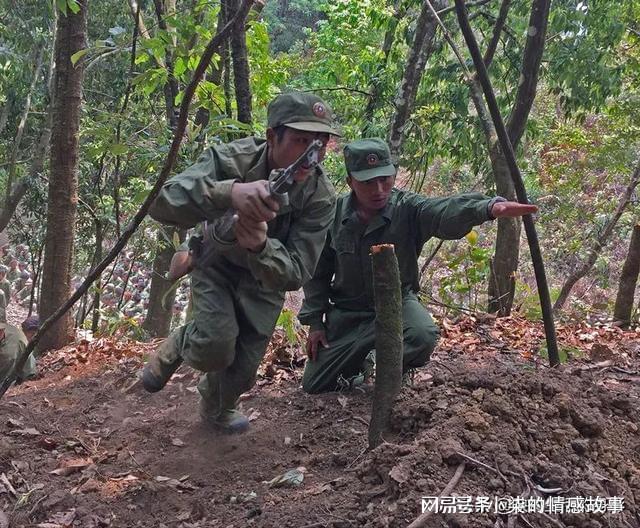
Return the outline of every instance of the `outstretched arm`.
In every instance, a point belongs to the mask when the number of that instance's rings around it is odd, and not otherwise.
[[[528,204],[523,204],[518,202],[508,201],[501,201],[493,204],[490,213],[494,218],[509,217],[518,217],[535,213],[539,210],[536,205]]]

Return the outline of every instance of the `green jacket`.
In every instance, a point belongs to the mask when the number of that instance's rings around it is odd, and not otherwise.
[[[10,302],[11,298],[11,284],[6,278],[1,281],[0,282],[0,290],[2,290],[4,294],[6,303],[8,304]]]
[[[0,329],[4,329],[4,338],[0,342],[0,382],[6,378],[14,369],[17,358],[25,349],[27,345],[27,341],[26,337],[20,328],[14,326],[6,323],[0,322]],[[35,361],[31,354],[18,376],[18,380],[23,380],[35,374]]]
[[[268,238],[265,248],[259,253],[253,253],[239,247],[217,257],[216,263],[237,268],[239,272],[247,269],[264,289],[276,291],[297,290],[311,277],[324,243],[327,229],[333,218],[335,210],[335,192],[332,184],[320,168],[303,183],[295,185],[289,193],[289,206],[281,207],[276,218],[268,223]],[[250,182],[269,178],[266,140],[249,137],[226,144],[207,148],[195,164],[167,181],[151,208],[150,215],[160,222],[184,228],[190,228],[202,221],[214,219],[231,207],[231,187],[234,182]]]
[[[0,288],[0,322],[5,322],[7,321],[6,316],[7,300],[5,297],[4,290],[3,292]]]
[[[359,221],[352,202],[352,194],[342,196],[338,199],[336,216],[329,230],[325,246],[312,279],[304,287],[305,299],[299,315],[300,322],[315,329],[321,328],[324,315],[331,304],[341,309],[359,311],[374,310],[372,273],[369,252],[371,246],[384,243],[393,244],[398,261],[403,292],[419,292],[418,258],[426,241],[433,237],[445,239],[458,239],[466,234],[475,226],[489,220],[488,206],[492,199],[479,193],[468,193],[445,198],[430,198],[411,192],[393,189],[389,202],[385,208],[365,226]]]

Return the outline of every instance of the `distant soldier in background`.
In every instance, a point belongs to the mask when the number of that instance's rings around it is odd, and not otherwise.
[[[4,380],[13,373],[17,359],[20,357],[26,348],[28,340],[22,329],[4,322],[0,322],[0,380]],[[31,354],[16,377],[16,382],[19,383],[35,376],[36,372],[35,358]],[[29,318],[23,322],[23,328],[27,329],[32,337],[39,325],[37,318]],[[34,331],[34,321],[37,321]]]
[[[11,283],[15,285],[15,281],[19,279],[20,275],[20,272],[18,268],[18,260],[12,257],[9,261],[8,267],[7,278]]]
[[[11,283],[7,280],[6,276],[7,276],[8,269],[5,265],[0,265],[0,288],[3,292],[5,297],[5,301],[7,305],[11,302]]]
[[[7,303],[4,292],[0,289],[0,322],[5,322],[7,321],[6,316],[6,311]]]

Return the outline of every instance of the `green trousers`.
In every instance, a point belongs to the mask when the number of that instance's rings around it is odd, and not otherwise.
[[[375,311],[350,311],[332,307],[326,316],[326,332],[329,348],[319,347],[316,361],[307,360],[303,377],[303,391],[310,393],[317,393],[336,390],[339,386],[338,380],[341,376],[346,379],[356,376],[361,372],[364,359],[371,350],[375,348]],[[404,294],[402,312],[403,320],[403,371],[426,364],[435,346],[440,333],[431,316],[414,294]]]
[[[13,373],[18,354],[22,352],[17,347],[14,346],[10,347],[2,347],[0,350],[0,382]],[[22,382],[36,375],[36,362],[33,354],[30,354],[22,368],[17,374],[16,379],[17,382]]]
[[[175,331],[169,339],[174,339],[184,362],[190,366],[205,373],[198,386],[199,392],[212,412],[233,408],[239,396],[254,386],[257,371],[265,352],[284,302],[284,293],[264,290],[249,272],[232,266],[211,266],[205,270],[197,269],[191,273],[191,286],[193,307],[191,320]]]

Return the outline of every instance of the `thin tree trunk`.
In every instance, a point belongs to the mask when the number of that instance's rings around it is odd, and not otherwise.
[[[580,267],[567,278],[562,288],[558,298],[553,307],[556,313],[562,310],[569,296],[572,289],[578,281],[588,274],[597,260],[602,250],[609,241],[620,218],[627,207],[636,188],[640,183],[640,161],[635,169],[630,182],[619,201],[618,205],[613,215],[609,220],[595,242],[587,257]]]
[[[224,63],[223,78],[223,88],[225,103],[225,113],[229,118],[233,118],[232,98],[233,98],[231,86],[231,60],[229,44],[228,40],[222,45],[225,52],[223,56]]]
[[[483,58],[487,69],[489,69],[490,65],[493,60],[502,32],[504,28],[512,0],[502,0],[500,10],[493,29],[492,38],[486,50]]]
[[[222,75],[224,68],[228,51],[228,42],[221,47],[220,55],[220,59],[216,65],[211,66],[211,72],[205,76],[206,80],[220,87],[222,80]],[[210,113],[208,109],[204,107],[199,107],[194,118],[194,124],[203,128],[197,139],[200,145],[203,149],[206,136],[205,131],[210,119]],[[219,12],[218,11],[217,27],[223,27],[226,22],[226,15],[225,2],[221,1]],[[195,41],[192,41],[191,46],[195,45]]]
[[[405,127],[413,109],[416,93],[423,74],[423,70],[431,50],[437,26],[437,22],[431,14],[428,3],[424,2],[421,12],[417,21],[414,40],[408,54],[405,70],[395,101],[395,111],[392,117],[390,125],[389,142],[392,155],[396,157],[400,154],[405,137]],[[436,0],[433,7],[437,10],[446,6],[446,0]]]
[[[55,45],[56,68],[53,95],[54,106],[51,145],[51,174],[49,184],[46,236],[40,311],[43,319],[49,318],[70,296],[70,282],[77,203],[78,178],[77,174],[79,125],[82,100],[82,84],[84,73],[84,61],[80,60],[74,67],[71,62],[71,56],[86,47],[87,15],[87,0],[79,0],[79,12],[58,17]],[[41,350],[62,347],[73,338],[71,314],[65,313],[51,328],[41,341]]]
[[[634,303],[635,292],[638,278],[640,271],[640,224],[636,224],[633,229],[628,252],[620,277],[618,290],[613,314],[614,320],[620,322],[622,327],[627,327],[631,320],[632,311]]]
[[[533,0],[527,34],[527,39],[523,56],[518,88],[513,106],[506,126],[512,147],[516,149],[523,135],[530,111],[535,99],[540,66],[544,50],[548,21],[550,0]],[[515,291],[515,274],[518,266],[521,224],[517,219],[498,219],[498,225],[495,249],[491,267],[488,288],[489,302],[488,311],[503,316],[510,315]],[[515,189],[504,156],[495,152],[491,155],[501,160],[494,169],[494,176],[496,183],[496,190],[499,195],[511,200],[515,198]],[[496,25],[504,24],[508,7],[504,1]],[[490,56],[489,49],[484,57]],[[496,142],[494,149],[500,148]]]
[[[468,18],[464,0],[455,0],[456,11],[461,30],[471,55],[496,132],[515,187],[518,200],[522,203],[528,203],[527,192],[517,162],[515,153],[501,115],[491,81]],[[535,227],[532,216],[528,214],[523,217],[528,242],[542,309],[544,327],[550,366],[555,366],[560,363],[553,314],[544,264]]]
[[[100,324],[100,298],[102,286],[100,282],[102,277],[97,277],[97,287],[94,295],[92,304],[93,306],[93,311],[91,329],[93,335],[96,335]],[[94,219],[95,229],[95,246],[92,267],[97,265],[102,259],[103,232],[104,233],[102,224],[97,217]]]
[[[37,251],[37,258],[34,263],[32,260],[32,267],[34,271],[32,279],[32,289],[30,293],[28,312],[28,316],[31,316],[33,313],[34,305],[36,301],[36,294],[40,294],[41,290],[42,268],[43,247],[40,244]]]
[[[246,41],[246,28],[244,20],[239,20],[230,38],[231,54],[233,64],[234,82],[238,121],[249,124],[252,122],[252,100],[250,84],[250,74],[248,56]],[[239,0],[227,0],[227,6],[230,6],[229,18],[233,16],[239,7]]]
[[[52,105],[50,102],[40,136],[34,150],[28,174],[15,183],[8,201],[0,212],[0,232],[6,228],[11,220],[20,202],[26,193],[31,183],[43,173],[44,169],[44,163],[47,156],[51,137]]]
[[[383,57],[381,62],[378,66],[375,74],[372,79],[370,91],[371,93],[364,114],[364,123],[362,133],[362,137],[369,137],[373,134],[372,126],[375,112],[380,105],[380,101],[382,94],[383,84],[382,80],[384,77],[390,53],[394,42],[397,25],[404,15],[404,10],[400,11],[400,0],[395,0],[394,5],[394,15],[389,28],[386,29],[382,49]]]
[[[158,236],[159,249],[154,260],[148,310],[142,327],[153,337],[166,337],[169,333],[173,306],[175,298],[175,290],[167,295],[174,282],[164,279],[175,250],[172,243],[168,242],[173,240],[176,233],[181,244],[186,238],[186,231],[167,227],[161,227]],[[165,309],[162,302],[166,295]]]
[[[402,299],[400,278],[398,264],[393,245],[385,244],[371,247],[374,296],[376,315],[375,323],[376,375],[368,437],[370,450],[376,447],[383,441],[383,434],[388,432],[394,401],[401,387],[402,379],[403,330],[402,311]]]
[[[137,0],[129,0],[130,11],[135,23],[136,19],[137,18],[138,27],[138,31],[141,36],[145,39],[151,38],[148,29],[147,29],[143,19],[141,9],[140,12],[140,16],[136,17],[136,15],[139,11],[140,8],[138,4]]]
[[[23,110],[17,129],[10,156],[9,163],[7,181],[5,193],[5,209],[9,208],[11,197],[13,191],[12,187],[14,182],[16,171],[18,154],[20,150],[20,146],[26,123],[31,107],[31,99],[36,87],[37,82],[39,78],[43,63],[44,51],[44,44],[38,48],[34,74],[26,98]]]
[[[175,291],[168,294],[167,304],[168,308],[163,307],[162,300],[170,289],[172,282],[165,279],[174,250],[172,244],[166,242],[172,240],[174,232],[179,234],[180,239],[184,240],[186,231],[166,228],[159,228],[157,235],[157,244],[159,249],[156,253],[152,267],[153,271],[151,279],[149,304],[143,327],[148,333],[155,337],[166,337],[169,332]],[[179,89],[178,83],[173,75],[173,58],[168,51],[165,58],[169,75],[169,81],[164,87],[167,124],[170,130],[174,130],[177,124],[177,109],[174,105]],[[175,9],[175,3],[170,0],[165,0],[164,4],[159,0],[155,0],[156,10],[159,26],[163,29],[168,30],[164,17],[166,13],[165,9]],[[168,233],[168,238],[164,233]]]
[[[1,110],[0,111],[0,134],[3,132],[6,126],[8,121],[9,111],[9,105],[8,103],[4,105],[3,105]]]

